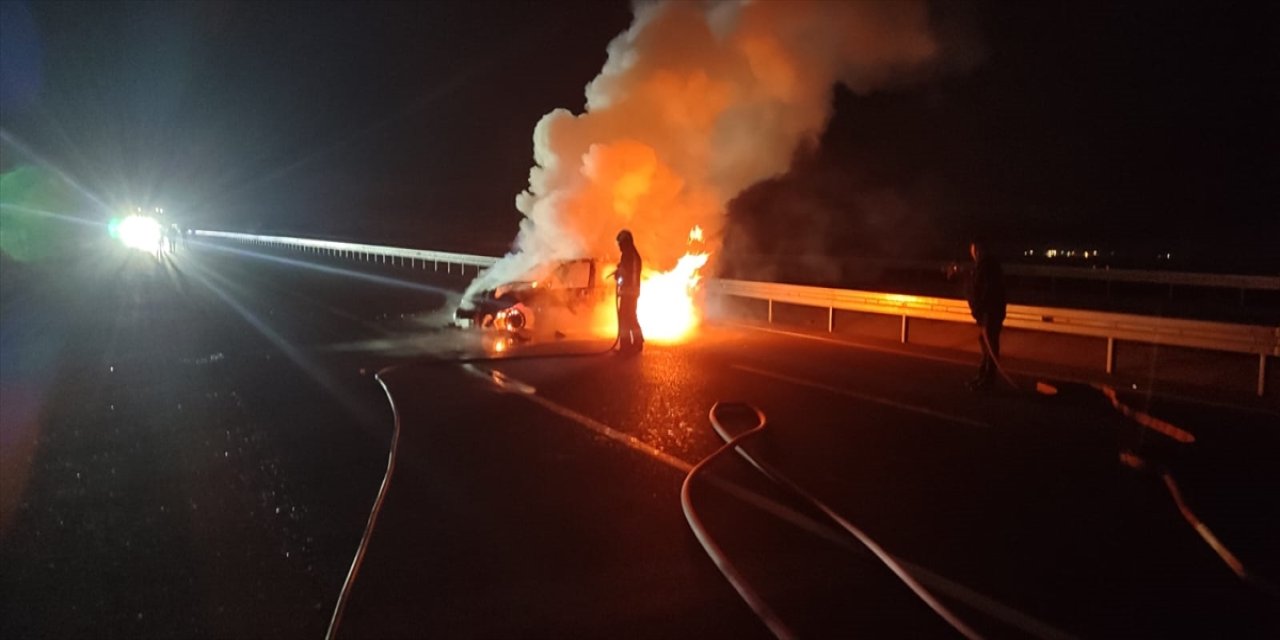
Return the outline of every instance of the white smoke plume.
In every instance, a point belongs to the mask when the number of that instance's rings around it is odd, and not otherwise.
[[[513,252],[473,282],[468,294],[529,275],[537,266],[556,260],[586,257],[610,259],[616,256],[615,233],[623,228],[631,229],[648,268],[669,270],[685,252],[691,227],[701,225],[712,253],[722,241],[726,204],[751,184],[786,172],[797,146],[816,142],[830,116],[832,87],[840,81],[856,92],[869,92],[923,69],[938,51],[924,3],[908,0],[839,2],[766,0],[753,2],[701,2],[673,1],[637,4],[633,24],[609,44],[606,66],[586,88],[587,108],[579,115],[560,108],[544,116],[534,130],[534,161],[528,190],[516,197],[517,208],[524,214]]]

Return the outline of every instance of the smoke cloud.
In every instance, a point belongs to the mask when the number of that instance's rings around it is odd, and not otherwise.
[[[534,161],[527,190],[516,197],[516,207],[524,214],[513,252],[473,282],[468,294],[523,277],[551,261],[584,257],[611,258],[617,253],[614,237],[619,229],[630,228],[648,267],[667,271],[686,252],[689,229],[698,224],[706,234],[706,248],[714,253],[724,237],[726,203],[754,183],[786,173],[797,147],[815,144],[830,118],[833,86],[839,82],[860,93],[870,92],[922,72],[939,52],[924,3],[905,0],[842,2],[800,0],[788,2],[662,2],[637,4],[633,24],[610,43],[605,67],[586,87],[586,109],[579,115],[560,108],[544,116],[534,130]]]

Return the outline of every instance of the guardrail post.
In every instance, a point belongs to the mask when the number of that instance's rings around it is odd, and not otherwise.
[[[1105,361],[1105,371],[1108,375],[1114,373],[1115,359],[1115,337],[1108,337],[1107,341]]]
[[[1259,361],[1257,387],[1257,395],[1260,397],[1264,396],[1265,391],[1267,356],[1264,352],[1263,354],[1259,354]]]
[[[901,318],[900,337],[900,342],[904,344],[908,343],[909,337],[909,316],[904,314]]]
[[[434,271],[438,272],[438,261],[433,261],[434,269]]]
[[[829,306],[828,313],[828,333],[833,333],[834,321],[834,308]]]
[[[767,322],[772,325],[773,319],[773,303],[772,299],[768,299],[767,302],[768,303]]]

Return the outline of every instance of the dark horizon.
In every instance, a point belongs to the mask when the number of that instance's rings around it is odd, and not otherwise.
[[[488,254],[506,250],[521,218],[512,201],[528,183],[533,125],[557,106],[581,112],[584,88],[605,62],[605,45],[631,21],[628,3],[515,3],[334,5],[246,4],[6,3],[4,7],[3,171],[28,163],[60,169],[112,207],[164,205],[194,227],[325,236]],[[833,117],[817,148],[799,151],[792,172],[746,190],[730,206],[729,250],[781,255],[805,252],[902,258],[954,255],[966,236],[981,232],[1011,252],[1054,245],[1142,254],[1169,251],[1180,258],[1172,268],[1280,273],[1272,243],[1280,234],[1276,24],[1275,7],[1140,4],[1110,7],[972,2],[933,5],[935,30],[969,60],[967,69],[867,95],[835,90]]]

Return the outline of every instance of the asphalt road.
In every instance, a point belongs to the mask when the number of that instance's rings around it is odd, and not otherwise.
[[[1238,578],[1180,513],[1157,471],[1167,469],[1193,511],[1252,574],[1275,583],[1280,571],[1276,414],[1158,397],[1124,397],[1195,435],[1195,443],[1178,443],[1122,416],[1095,389],[1056,381],[1057,396],[1007,390],[973,395],[962,386],[973,370],[964,355],[905,353],[887,345],[852,346],[737,327],[710,327],[688,345],[649,347],[636,359],[598,354],[609,345],[579,342],[532,345],[507,352],[502,360],[459,361],[487,353],[471,334],[434,328],[444,296],[430,288],[464,280],[388,268],[366,277],[340,273],[350,263],[294,264],[313,255],[254,257],[232,250],[192,247],[162,266],[110,253],[6,286],[4,305],[4,406],[3,635],[9,637],[319,637],[325,632],[385,476],[386,486],[336,630],[340,638],[424,637],[768,637],[769,631],[723,577],[687,524],[679,493],[690,467],[720,448],[707,414],[715,402],[748,401],[766,414],[770,426],[746,446],[879,543],[958,616],[987,636],[1164,637],[1190,635],[1276,637],[1278,601],[1259,585]],[[717,459],[690,485],[693,510],[747,585],[800,637],[949,637],[954,633],[853,537],[731,455]],[[1145,471],[1120,463],[1122,451],[1143,458]],[[385,474],[394,443],[394,472]]]
[[[444,298],[419,289],[367,285],[367,280],[194,246],[163,260],[103,244],[76,262],[30,266],[6,264],[3,295],[1,497],[3,609],[0,613],[0,636],[8,638],[320,637],[324,630],[385,468],[393,417],[383,392],[359,367],[370,360],[369,347],[354,355],[347,343],[383,339],[407,309],[436,307]]]

